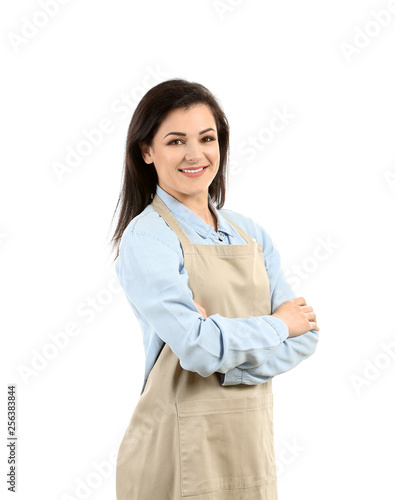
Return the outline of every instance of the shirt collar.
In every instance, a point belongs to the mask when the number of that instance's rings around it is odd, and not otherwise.
[[[207,223],[197,214],[177,199],[165,191],[157,183],[156,192],[158,195],[167,206],[174,216],[193,227],[194,230],[203,237],[207,237],[209,233],[213,230],[213,226]],[[235,230],[228,220],[224,218],[214,204],[209,193],[208,196],[208,203],[217,219],[217,226],[218,232],[222,232],[232,236],[236,236]]]

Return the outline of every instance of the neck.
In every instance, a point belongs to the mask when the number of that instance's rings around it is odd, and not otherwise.
[[[198,215],[208,224],[212,225],[217,232],[217,221],[215,215],[211,211],[209,207],[208,200],[208,188],[204,191],[200,193],[193,195],[187,195],[183,193],[169,191],[163,188],[162,188]]]

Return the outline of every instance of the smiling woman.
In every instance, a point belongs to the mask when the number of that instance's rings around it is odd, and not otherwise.
[[[178,174],[177,183],[174,187],[183,198],[182,203],[193,203],[196,210],[202,206],[194,202],[194,196],[188,196],[192,188],[202,201],[200,186],[207,190],[213,203],[220,209],[224,205],[226,187],[225,183],[229,144],[229,127],[227,119],[218,101],[208,89],[197,83],[193,83],[180,79],[174,79],[160,83],[147,92],[138,105],[133,115],[128,132],[123,183],[123,187],[114,214],[119,210],[118,222],[112,241],[118,258],[120,240],[128,224],[150,204],[158,186],[165,185],[172,190],[172,175]],[[201,178],[193,173],[189,176],[180,170],[190,170],[200,166],[208,167]],[[201,214],[212,221],[212,210],[208,213],[206,198]],[[194,185],[187,177],[199,177],[199,185],[195,190]]]
[[[215,218],[209,209],[207,202],[207,191],[218,172],[220,161],[220,153],[214,116],[209,106],[205,104],[195,104],[189,108],[176,109],[170,112],[160,125],[150,145],[140,142],[143,159],[146,163],[155,165],[158,177],[158,185],[163,189],[200,215],[208,224],[216,224]],[[200,178],[191,182],[188,178]],[[174,136],[181,137],[174,140]],[[171,130],[180,130],[177,133]]]
[[[174,79],[162,83],[148,91],[136,108],[129,126],[122,192],[118,201],[120,212],[113,240],[117,252],[115,269],[127,299],[141,325],[146,355],[144,381],[140,397],[121,442],[117,458],[116,477],[117,500],[176,500],[186,497],[197,497],[201,500],[277,500],[277,483],[273,428],[273,405],[272,378],[293,368],[314,353],[318,339],[316,315],[303,297],[296,297],[282,271],[278,251],[265,229],[241,213],[224,208],[229,140],[228,122],[218,102],[208,89],[197,83]]]

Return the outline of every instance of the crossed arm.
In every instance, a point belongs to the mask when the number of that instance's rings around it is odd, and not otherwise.
[[[247,367],[241,363],[221,376],[223,386],[240,384],[253,385],[264,383],[271,379],[275,376],[290,370],[309,357],[315,352],[317,343],[319,339],[318,330],[312,329],[298,336],[287,337],[273,352],[264,363],[253,368]],[[271,250],[266,258],[267,270],[271,287],[271,297],[272,311],[274,311],[284,302],[296,298],[296,295],[286,278],[282,269],[280,256],[277,248],[266,233],[266,245],[271,244]]]
[[[155,236],[134,231],[124,238],[116,266],[116,272],[129,302],[162,341],[167,343],[180,360],[181,365],[184,369],[196,372],[205,377],[215,372],[222,373],[222,385],[235,385],[239,384],[256,385],[267,381],[277,375],[289,370],[314,353],[318,338],[317,331],[311,330],[297,337],[289,337],[288,327],[284,321],[272,315],[243,318],[225,318],[216,313],[204,319],[193,302],[191,290],[187,286],[187,275],[180,265],[182,256],[177,238],[174,234],[174,243],[157,232]],[[285,301],[296,297],[286,279],[281,269],[279,253],[266,232],[256,224],[263,246],[271,290],[272,312]],[[241,339],[239,333],[241,328],[247,334]]]

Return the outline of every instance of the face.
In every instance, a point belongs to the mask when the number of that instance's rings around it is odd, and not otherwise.
[[[161,188],[181,201],[185,200],[189,197],[197,197],[206,201],[209,187],[219,168],[220,155],[215,120],[210,108],[205,103],[193,106],[187,110],[183,108],[171,111],[161,124],[154,137],[151,146],[140,143],[141,151],[145,162],[149,164],[154,163],[158,177],[158,183]]]

